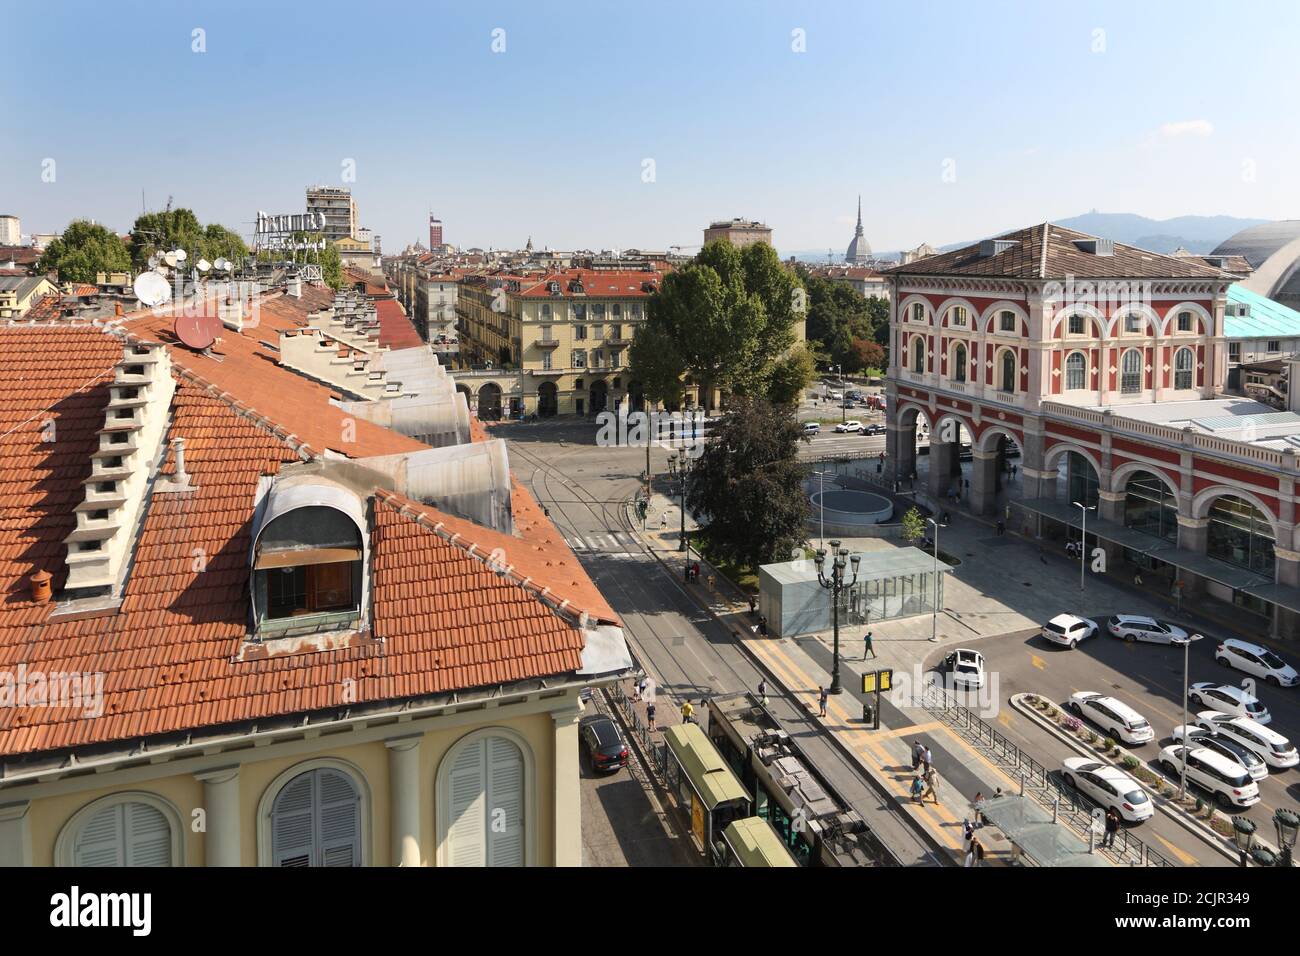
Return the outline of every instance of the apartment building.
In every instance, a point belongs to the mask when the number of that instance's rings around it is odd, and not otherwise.
[[[312,186],[306,189],[306,209],[308,214],[322,216],[324,224],[323,233],[328,240],[356,239],[358,228],[357,208],[349,188],[342,187]]]
[[[738,218],[728,221],[713,221],[704,231],[704,245],[717,241],[726,241],[738,247],[743,247],[758,242],[772,244],[772,229],[763,223]]]

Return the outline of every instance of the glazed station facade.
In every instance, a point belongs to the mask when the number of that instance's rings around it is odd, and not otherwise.
[[[1300,637],[1300,560],[1295,539],[1300,414],[1221,394],[1228,362],[1223,319],[1232,277],[1197,261],[1167,257],[1044,223],[893,269],[887,460],[891,477],[941,503],[955,491],[975,513],[1001,517],[1011,530],[1059,541],[1079,539],[1086,515],[1087,547],[1104,549],[1109,572],[1131,574],[1141,568],[1147,586],[1164,583],[1177,601],[1216,599],[1253,614],[1261,635]],[[922,420],[930,437],[918,464],[916,437]]]

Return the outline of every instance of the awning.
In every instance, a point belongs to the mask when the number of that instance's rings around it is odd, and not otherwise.
[[[1242,589],[1245,594],[1255,597],[1293,612],[1300,613],[1300,588],[1293,586],[1275,583],[1266,584],[1246,587]]]
[[[1000,797],[984,800],[980,806],[981,814],[1037,864],[1044,867],[1099,867],[1113,865],[1102,854],[1088,852],[1088,843],[1063,824],[1053,822],[1049,812],[1029,797],[1009,794]]]

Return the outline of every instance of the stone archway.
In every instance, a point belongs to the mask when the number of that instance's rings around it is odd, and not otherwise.
[[[547,381],[538,385],[538,417],[550,417],[558,414],[558,390],[555,382]]]
[[[492,382],[486,382],[479,388],[477,400],[478,416],[481,420],[493,421],[500,420],[502,413],[502,392],[499,386]]]

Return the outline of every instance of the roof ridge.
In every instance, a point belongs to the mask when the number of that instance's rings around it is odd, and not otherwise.
[[[1051,225],[1050,221],[1045,221],[1042,226],[1043,230],[1042,247],[1038,273],[1038,278],[1045,279],[1047,274],[1046,269],[1046,265],[1048,250],[1048,245]]]

